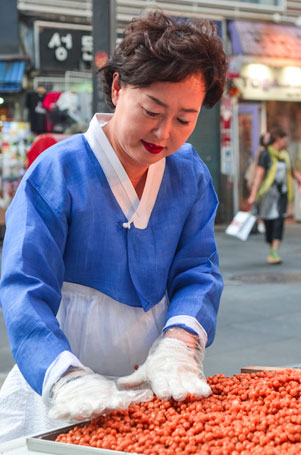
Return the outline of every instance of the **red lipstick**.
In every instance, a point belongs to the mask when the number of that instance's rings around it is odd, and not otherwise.
[[[163,149],[164,147],[151,143],[141,140],[142,143],[144,147],[149,153],[156,154],[160,153]]]

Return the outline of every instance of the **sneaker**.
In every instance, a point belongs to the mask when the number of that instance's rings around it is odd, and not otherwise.
[[[271,249],[269,254],[267,258],[267,263],[272,264],[281,264],[282,262],[282,261],[277,250]]]

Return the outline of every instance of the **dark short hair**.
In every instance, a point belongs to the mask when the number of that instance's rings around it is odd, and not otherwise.
[[[269,144],[273,144],[278,138],[283,138],[287,136],[288,136],[287,131],[280,125],[274,125],[270,130],[270,139]]]
[[[119,82],[137,87],[146,87],[155,82],[162,81],[179,82],[193,74],[202,74],[205,82],[206,92],[204,103],[205,107],[212,107],[218,102],[223,93],[225,83],[227,67],[226,58],[218,32],[218,28],[214,22],[207,20],[180,18],[169,16],[160,11],[153,11],[144,15],[134,18],[125,29],[124,37],[104,66],[100,70],[103,74],[103,81],[107,104],[114,108],[111,97],[111,87],[114,73],[119,72]]]

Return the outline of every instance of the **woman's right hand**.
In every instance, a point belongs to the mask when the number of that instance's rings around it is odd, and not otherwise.
[[[150,401],[154,395],[150,389],[136,390],[118,390],[116,383],[111,379],[106,378],[106,377],[95,373],[91,370],[87,369],[80,369],[62,377],[53,387],[51,391],[50,403],[49,418],[54,419],[73,421],[80,421],[90,419],[112,410],[126,409],[132,402]]]

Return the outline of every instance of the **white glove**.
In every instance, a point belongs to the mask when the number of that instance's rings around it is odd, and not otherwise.
[[[175,328],[167,331],[165,335],[158,338],[153,345],[145,362],[132,374],[125,377],[119,378],[117,382],[119,386],[127,389],[136,387],[146,383],[150,384],[152,389],[156,396],[164,400],[168,400],[172,397],[176,400],[184,400],[188,393],[195,395],[197,397],[208,397],[212,392],[206,380],[203,370],[203,363],[204,351],[199,344],[198,337],[191,334],[185,330],[180,328]]]
[[[49,402],[51,407],[48,416],[52,419],[56,419],[74,421],[79,421],[93,418],[110,410],[125,409],[133,402],[147,401],[151,400],[153,395],[150,389],[123,391],[118,390],[116,383],[112,380],[95,373],[87,368],[85,369],[73,369],[57,381],[52,388],[50,392]]]

